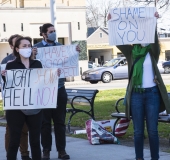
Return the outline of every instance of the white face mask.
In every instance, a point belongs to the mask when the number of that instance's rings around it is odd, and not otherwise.
[[[31,48],[25,48],[23,49],[19,49],[19,54],[26,58],[29,58],[31,56],[31,52],[32,52]]]
[[[140,45],[143,47],[147,47],[149,44],[149,43],[145,43]]]

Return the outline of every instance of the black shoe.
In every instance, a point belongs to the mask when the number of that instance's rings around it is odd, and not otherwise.
[[[50,160],[50,151],[48,150],[44,150],[43,153],[41,160]]]
[[[33,160],[28,156],[22,156],[21,159],[24,160]]]
[[[65,152],[67,151],[58,151],[58,158],[61,159],[70,159],[70,156]]]

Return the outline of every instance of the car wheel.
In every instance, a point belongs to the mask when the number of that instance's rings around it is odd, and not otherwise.
[[[97,84],[99,82],[97,81],[88,81],[92,84]]]
[[[164,69],[164,73],[168,74],[169,72],[170,74],[170,67],[166,66]]]
[[[111,73],[107,72],[105,72],[104,74],[103,72],[102,78],[102,82],[105,83],[110,83],[112,79],[112,77]]]

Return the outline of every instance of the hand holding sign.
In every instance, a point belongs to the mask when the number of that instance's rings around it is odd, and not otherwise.
[[[6,76],[6,72],[8,72],[6,70],[2,70],[1,73],[2,76]]]
[[[154,37],[156,25],[156,17],[159,17],[159,14],[157,12],[155,13],[156,8],[150,7],[139,7],[131,8],[133,7],[130,7],[126,8],[115,8],[111,10],[109,16],[108,14],[109,25],[108,23],[109,31],[109,41],[110,45],[116,45],[133,44],[150,43],[154,43]],[[154,17],[154,12],[155,14],[155,16]]]
[[[4,110],[23,109],[33,109],[52,108],[56,108],[57,103],[58,85],[58,69],[56,68],[54,69],[25,69],[11,70],[7,70],[6,81],[4,89],[3,100],[3,104]]]
[[[60,74],[60,78],[70,77],[71,76],[75,76],[79,75],[79,67],[78,63],[79,57],[78,51],[81,49],[76,45],[71,45],[65,46],[61,45],[59,46],[55,46],[38,48],[38,53],[36,57],[36,58],[40,60],[44,68],[58,68],[61,70]]]

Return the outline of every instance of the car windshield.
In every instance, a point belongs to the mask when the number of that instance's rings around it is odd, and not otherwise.
[[[113,66],[121,59],[113,59],[111,60],[102,66],[104,67],[108,67]]]

